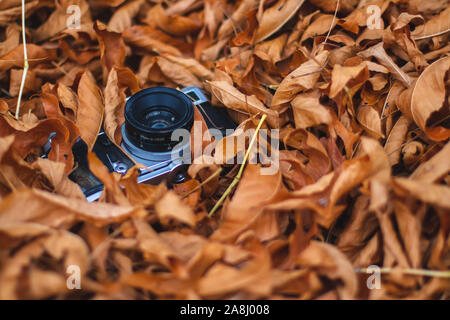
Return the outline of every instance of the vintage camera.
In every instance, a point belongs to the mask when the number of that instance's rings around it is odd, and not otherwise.
[[[187,87],[180,90],[164,87],[154,87],[141,90],[127,99],[124,112],[125,122],[121,129],[123,138],[120,148],[110,141],[104,132],[100,133],[94,146],[93,151],[109,170],[124,174],[137,163],[146,166],[139,169],[138,183],[157,184],[165,180],[169,185],[184,182],[185,174],[188,165],[185,160],[188,154],[190,158],[190,143],[180,143],[181,140],[173,140],[172,133],[177,129],[182,129],[190,130],[193,124],[194,114],[194,104],[202,114],[208,127],[217,129],[225,133],[225,129],[236,129],[236,124],[229,116],[225,108],[211,106],[203,91],[197,87]],[[79,138],[72,149],[75,160],[75,169],[68,176],[81,187],[88,201],[94,201],[99,198],[103,189],[102,183],[93,175],[89,169],[87,158],[87,145]]]

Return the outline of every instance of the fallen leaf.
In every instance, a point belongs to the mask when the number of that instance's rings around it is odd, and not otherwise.
[[[144,2],[143,0],[134,0],[122,6],[115,12],[111,18],[108,23],[108,30],[115,32],[120,33],[127,29],[127,28],[131,27],[133,21],[132,20],[139,12]]]
[[[72,225],[77,219],[89,221],[95,224],[104,225],[113,222],[122,221],[131,216],[142,216],[145,214],[142,209],[136,208],[129,206],[116,206],[104,203],[88,203],[84,199],[68,198],[43,191],[34,189],[24,188],[12,193],[0,201],[0,222],[5,223],[31,222],[54,227]]]
[[[445,121],[449,115],[449,104],[446,98],[449,89],[445,79],[448,77],[450,66],[450,58],[446,57],[439,60],[427,67],[418,79],[413,90],[411,100],[411,112],[415,122],[427,135],[430,138],[437,141],[442,141],[450,138],[450,129],[445,127]]]
[[[14,48],[18,46],[19,44],[19,38],[20,34],[18,26],[15,24],[11,24],[7,26],[5,34],[5,40],[1,42],[0,43],[0,57],[4,56]]]
[[[257,30],[256,35],[255,41],[259,42],[265,39],[277,31],[294,15],[302,5],[304,1],[294,0],[281,0],[268,9],[264,11],[264,12],[259,22],[259,26]]]
[[[91,23],[91,18],[89,8],[89,6],[85,0],[65,0],[57,4],[55,10],[51,14],[44,24],[40,25],[33,33],[34,40],[38,42],[45,40],[52,37],[67,28],[68,23],[68,19],[67,14],[70,12],[69,7],[73,5],[77,6],[79,13],[79,19],[78,23]]]
[[[295,94],[303,90],[309,89],[313,89],[320,76],[320,72],[328,56],[328,51],[322,51],[321,53],[301,65],[283,79],[276,91],[271,104],[271,109],[278,110],[282,109],[282,105],[290,101],[294,98]]]
[[[414,40],[420,40],[442,35],[450,31],[450,7],[448,7],[438,15],[435,16],[424,24],[416,28],[412,33]]]
[[[271,125],[275,127],[279,127],[279,121],[278,116],[276,111],[266,108],[262,102],[254,95],[248,96],[244,94],[237,89],[231,84],[227,81],[211,81],[207,83],[210,85],[212,94],[223,104],[227,107],[234,110],[250,114],[257,114],[259,113],[268,115],[268,121]]]
[[[382,42],[365,50],[357,54],[363,58],[374,57],[394,75],[408,87],[412,84],[412,79],[399,68],[392,59],[386,52],[383,47],[383,43]]]
[[[87,71],[81,77],[78,89],[79,105],[76,118],[78,127],[80,128],[80,136],[87,144],[89,150],[92,150],[103,121],[104,107],[103,98],[101,93],[92,74]]]
[[[259,171],[260,167],[256,165],[248,165],[245,172],[232,200],[227,206],[224,215],[224,220],[220,226],[211,237],[211,239],[223,241],[235,239],[241,233],[249,229],[253,229],[256,222],[263,214],[262,204],[266,205],[278,201],[286,195],[286,189],[281,183],[281,177],[280,173],[273,175],[261,175]],[[270,216],[276,214],[276,212],[269,212]],[[274,224],[272,228],[278,228]]]
[[[178,36],[182,36],[186,35],[191,34],[201,29],[201,22],[197,19],[190,17],[181,16],[177,15],[168,15],[165,11],[162,5],[158,4],[150,9],[147,13],[146,19],[145,20],[147,24],[151,25],[155,25],[167,33],[172,34]]]
[[[318,91],[314,89],[314,91],[302,93],[296,96],[291,103],[293,109],[294,115],[295,127],[299,129],[305,129],[309,127],[321,124],[326,124],[328,125],[332,123],[332,118],[330,115],[330,111],[324,106],[319,102],[320,95]]]
[[[181,200],[175,193],[171,192],[167,192],[155,205],[155,209],[157,214],[159,218],[163,221],[167,219],[173,219],[179,222],[184,223],[194,228],[196,220],[191,208],[184,204]]]

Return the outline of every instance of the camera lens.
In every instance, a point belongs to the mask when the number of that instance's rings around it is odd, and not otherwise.
[[[177,117],[177,115],[169,110],[164,110],[164,108],[160,106],[156,107],[153,107],[154,110],[148,112],[145,117],[148,126],[153,129],[166,129],[175,123],[175,121]]]
[[[175,89],[163,87],[154,87],[146,89],[140,91],[129,98],[125,107],[125,121],[124,140],[141,149],[152,152],[164,152],[169,151],[180,141],[171,141],[172,133],[177,129],[185,129],[190,130],[192,126],[194,113],[192,101],[183,93]]]

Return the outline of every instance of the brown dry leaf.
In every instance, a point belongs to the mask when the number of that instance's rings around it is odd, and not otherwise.
[[[23,68],[24,54],[23,45],[19,45],[5,55],[0,58],[0,72],[3,71],[8,70],[13,67]],[[40,46],[33,44],[27,44],[27,54],[29,61],[30,68],[33,68],[37,65],[46,61],[46,59],[50,58],[47,50]]]
[[[203,38],[202,34],[207,31],[210,37],[214,37],[220,22],[224,19],[224,11],[220,9],[224,7],[224,1],[210,0],[204,0],[204,17],[203,22],[204,26],[200,34],[200,38]],[[168,8],[167,13],[173,8]],[[185,0],[185,2],[190,1],[194,2],[192,0]],[[182,1],[177,3],[182,3]]]
[[[6,29],[5,36],[5,40],[1,42],[0,43],[0,57],[4,56],[14,48],[18,46],[19,44],[19,38],[20,34],[19,27],[15,24],[9,24]]]
[[[326,33],[331,29],[332,29],[336,26],[337,20],[333,15],[318,15],[311,24],[307,27],[300,40],[300,43],[302,43],[306,40],[317,35],[321,35]]]
[[[274,127],[278,127],[280,126],[279,122],[280,120],[276,111],[266,108],[262,102],[254,95],[249,96],[244,94],[233,86],[230,78],[230,81],[208,81],[207,83],[211,89],[211,93],[223,104],[227,107],[234,110],[252,115],[257,114],[268,114],[268,122]]]
[[[92,150],[96,139],[101,127],[103,119],[104,109],[103,97],[92,74],[88,71],[85,71],[81,77],[79,84],[78,91],[79,105],[76,118],[78,127],[80,128],[80,136],[87,144],[89,150]]]
[[[450,107],[448,99],[449,92],[448,79],[450,75],[450,57],[446,57],[435,62],[425,69],[418,79],[413,90],[411,100],[411,112],[415,122],[427,135],[430,138],[437,141],[442,141],[450,138],[450,130],[444,125],[450,115]]]
[[[416,28],[412,33],[414,40],[420,40],[434,37],[442,35],[450,31],[450,7],[448,7],[438,15],[435,16],[424,24]]]
[[[10,80],[9,93],[14,97],[18,96],[22,79],[23,70],[11,69],[10,74]],[[37,78],[35,72],[32,70],[27,73],[26,80],[23,89],[23,94],[27,94],[27,93],[36,91],[41,85],[41,79]]]
[[[400,161],[401,147],[404,143],[409,126],[411,122],[407,117],[401,116],[397,121],[391,131],[388,137],[384,147],[387,154],[389,158],[389,161],[392,166],[396,164]]]
[[[397,221],[402,221],[399,224],[400,233],[402,237],[403,242],[406,248],[406,252],[409,258],[410,263],[413,268],[419,268],[422,260],[421,253],[420,242],[421,232],[421,228],[422,220],[419,213],[412,213],[405,204],[400,201],[394,201],[395,211]]]
[[[84,0],[62,0],[57,3],[55,9],[45,23],[39,26],[33,33],[34,41],[39,42],[45,40],[54,36],[65,29],[66,29],[69,23],[68,18],[68,13],[73,13],[73,10],[69,10],[69,7],[73,5],[77,6],[79,11],[79,24],[92,23],[88,3]],[[76,23],[74,20],[72,23]]]
[[[351,264],[347,259],[338,249],[331,245],[326,243],[316,241],[312,241],[308,247],[298,256],[295,263],[300,267],[309,268],[330,279],[336,281],[340,280],[342,283],[337,289],[339,295],[341,299],[351,299],[356,297],[358,286],[356,275]]]
[[[125,42],[133,46],[138,47],[145,49],[150,52],[165,53],[171,54],[177,56],[183,56],[181,51],[186,44],[180,45],[180,41],[176,41],[172,39],[167,35],[151,27],[147,26],[132,26],[121,33]]]
[[[214,158],[212,159],[205,156],[201,159],[206,163],[213,163],[220,164],[229,163],[238,155],[243,158],[247,146],[249,141],[254,133],[255,125],[251,118],[240,124],[232,134],[226,136],[215,144],[214,149]],[[253,149],[252,151],[253,155],[254,153]]]
[[[33,166],[41,170],[44,175],[45,175],[52,185],[55,193],[63,195],[63,196],[76,198],[85,199],[85,197],[79,186],[71,180],[66,176],[65,167],[63,163],[51,161],[52,160],[39,158],[33,164]]]
[[[430,183],[431,182],[436,182],[446,176],[450,171],[450,161],[447,160],[450,159],[450,142],[447,142],[443,148],[435,155],[430,159],[426,161],[421,164],[417,168],[411,175],[411,179]]]
[[[414,65],[417,71],[422,71],[428,64],[423,54],[419,49],[415,41],[411,38],[410,29],[410,25],[417,25],[423,23],[423,18],[419,15],[411,15],[407,13],[401,13],[397,20],[384,30],[383,35],[383,41],[385,48],[390,48],[396,55],[401,57],[405,56],[409,56],[409,58]]]
[[[0,137],[3,137],[14,134],[15,138],[13,146],[16,153],[23,159],[37,148],[41,148],[48,140],[49,136],[54,131],[56,134],[52,141],[52,147],[48,157],[51,160],[65,163],[65,169],[67,173],[72,169],[73,163],[73,156],[71,150],[72,145],[70,139],[70,132],[64,123],[59,119],[55,118],[42,120],[31,124],[18,121],[8,115],[4,116],[0,116]]]
[[[57,95],[62,105],[65,110],[65,115],[71,118],[71,120],[75,120],[75,116],[76,116],[79,104],[79,101],[77,96],[74,91],[62,83],[59,83],[58,86],[57,91]],[[67,113],[69,113],[70,112],[69,116]]]
[[[6,26],[15,21],[21,16],[22,9],[21,2],[17,1],[2,1],[0,9],[0,26]],[[36,10],[39,6],[39,0],[32,1],[25,1],[25,10],[27,13],[31,13]]]
[[[125,59],[126,51],[124,42],[120,33],[115,32],[108,30],[107,26],[97,20],[94,25],[94,29],[97,35],[100,47],[100,53],[101,59],[103,66],[103,76],[105,80],[108,74],[113,67],[123,67]]]
[[[412,121],[413,117],[411,111],[411,104],[412,94],[415,87],[415,82],[413,82],[413,83],[409,88],[402,90],[397,95],[394,102],[397,108],[401,111],[403,116]]]
[[[104,202],[116,204],[124,206],[130,206],[130,203],[123,192],[123,191],[115,177],[113,173],[109,173],[107,167],[100,161],[95,153],[91,152],[88,155],[89,168],[94,175],[102,182],[103,186],[103,192],[99,200]]]
[[[183,199],[183,203],[189,207],[194,208],[198,207],[201,196],[201,192],[198,188],[200,187],[200,183],[197,179],[193,179],[174,185],[173,188],[174,192]],[[165,221],[170,220],[169,218]]]
[[[89,262],[88,254],[89,250],[86,244],[79,236],[64,230],[58,230],[42,228],[42,236],[36,240],[23,246],[4,264],[0,273],[0,281],[2,285],[0,288],[0,299],[32,299],[47,298],[55,295],[59,293],[67,293],[66,279],[65,275],[54,271],[43,270],[39,268],[38,261],[42,256],[47,254],[52,261],[62,265],[61,268],[65,270],[72,265],[77,265],[80,269],[80,275],[83,279],[88,270]],[[4,229],[13,231],[17,237],[17,231],[26,228],[31,231],[37,232],[37,225],[29,224],[23,224],[19,225],[7,225]],[[21,287],[22,281],[26,281],[28,290],[25,290]]]
[[[240,47],[247,45],[252,45],[254,42],[257,26],[258,28],[258,23],[256,15],[257,15],[257,11],[255,8],[254,10],[250,10],[246,15],[247,19],[246,26],[244,30],[236,34],[234,38],[230,39],[233,46]]]
[[[281,200],[286,194],[286,190],[282,183],[281,174],[279,173],[272,175],[261,175],[260,171],[262,167],[249,164],[246,168],[245,172],[233,197],[231,202],[226,206],[224,214],[224,220],[220,226],[211,237],[211,239],[223,241],[229,241],[235,239],[238,235],[246,230],[250,230],[254,229],[257,222],[264,214],[264,210],[263,206]],[[277,229],[277,223],[269,227]],[[276,212],[269,212],[268,215],[276,215]]]
[[[412,79],[396,65],[392,58],[388,55],[383,47],[383,43],[381,41],[380,43],[367,49],[364,51],[358,53],[359,56],[366,59],[370,57],[375,57],[379,63],[388,69],[396,78],[404,83],[408,88],[412,83]]]
[[[239,5],[233,12],[221,25],[218,31],[217,36],[218,40],[223,40],[232,33],[236,24],[240,24],[246,19],[246,15],[248,11],[256,7],[258,2],[257,0],[244,0],[240,1]],[[223,10],[222,8],[218,10]]]
[[[200,181],[204,181],[214,174],[220,167],[215,163],[213,158],[210,162],[205,159],[202,159],[201,163],[196,163],[194,158],[193,164],[190,165],[188,169],[188,174],[193,178],[198,177]],[[202,186],[202,190],[204,193],[205,197],[213,195],[217,188],[219,184],[219,175],[206,184]]]
[[[162,239],[167,242],[170,247],[175,251],[175,253],[185,261],[189,263],[194,258],[201,252],[203,247],[209,242],[212,242],[208,239],[198,235],[190,234],[189,235],[173,231],[171,232],[164,232],[160,234]],[[223,257],[223,261],[233,265],[241,263],[252,257],[251,252],[247,249],[237,246],[225,244],[219,244],[224,250]],[[222,251],[217,246],[218,242],[213,242],[218,251]],[[189,269],[192,269],[191,265]]]
[[[143,0],[136,0],[129,2],[122,6],[115,12],[111,18],[108,23],[108,30],[119,33],[123,32],[127,28],[131,27],[133,18],[138,14],[140,9],[145,1]]]
[[[176,15],[168,15],[161,4],[157,4],[150,9],[147,13],[146,19],[144,20],[147,24],[156,26],[168,33],[177,36],[182,36],[194,33],[200,29],[202,25],[200,20],[196,19],[192,17],[188,17]]]
[[[256,35],[255,41],[259,42],[264,40],[276,32],[295,15],[304,2],[305,1],[299,0],[280,0],[264,12],[259,20],[259,26],[257,30]]]
[[[180,85],[185,86],[193,86],[202,87],[202,84],[191,71],[187,68],[185,68],[179,64],[172,63],[171,61],[161,56],[157,58],[156,62],[165,76],[170,79],[174,82]]]
[[[369,75],[367,66],[365,64],[361,64],[357,66],[347,66],[335,65],[333,69],[332,74],[331,84],[329,96],[333,98],[337,97],[339,93],[344,93],[341,91],[344,91],[351,89],[356,85],[361,85],[368,79]]]
[[[284,104],[292,100],[295,96],[295,94],[303,90],[313,89],[320,76],[320,72],[329,54],[329,51],[323,51],[314,57],[314,59],[310,59],[301,65],[283,79],[276,91],[271,104],[271,109],[278,110],[282,109]]]
[[[170,274],[160,273],[154,273],[150,274],[142,272],[136,272],[121,281],[121,285],[140,288],[162,297],[175,297],[179,299],[188,299],[193,290],[193,282],[189,279],[181,279]]]
[[[414,165],[420,161],[422,159],[425,147],[421,142],[417,141],[412,141],[405,144],[402,149],[402,156],[404,165],[409,169],[414,167]]]
[[[155,209],[158,216],[161,221],[166,221],[172,219],[190,226],[193,227],[195,226],[196,220],[195,216],[191,208],[182,202],[180,198],[173,192],[169,190],[155,205]]]
[[[344,12],[348,12],[354,9],[354,7],[358,4],[358,0],[331,0],[333,1],[325,0],[309,0],[311,3],[327,12],[333,12],[335,11],[338,4],[339,4],[338,8],[339,12],[343,11]]]
[[[50,92],[54,91],[54,88],[50,89],[47,85],[42,88],[43,92],[41,98],[42,104],[46,115],[48,119],[55,118],[60,119],[62,123],[66,126],[69,134],[69,141],[72,145],[80,135],[79,130],[75,123],[63,114],[58,102],[57,96]]]
[[[380,17],[388,7],[391,1],[377,0],[370,0],[368,1],[360,1],[356,9],[351,12],[347,17],[338,20],[338,24],[343,28],[355,34],[358,34],[360,27],[367,26],[368,23],[376,23],[373,18],[374,18],[374,14],[373,7],[370,11],[370,6],[377,6],[380,10]],[[384,26],[384,21],[381,18],[381,28],[385,27]]]
[[[376,231],[379,226],[378,221],[374,213],[370,211],[368,206],[370,199],[368,195],[361,195],[355,200],[355,204],[353,208],[349,223],[345,230],[339,236],[337,244],[338,248],[353,262],[356,267],[366,266],[371,265],[377,262],[379,246],[373,243],[378,240],[378,235]]]
[[[360,105],[357,110],[357,119],[361,124],[369,135],[376,139],[378,139],[385,136],[382,132],[381,124],[381,120],[379,115],[377,111],[371,106],[367,105]]]
[[[316,181],[325,174],[329,172],[331,163],[326,149],[320,140],[313,134],[306,130],[301,129],[289,130],[280,133],[280,138],[282,138],[284,144],[297,149],[297,150],[301,151],[302,155],[306,156],[306,161],[300,157],[302,163],[307,163],[304,167],[305,173],[311,177],[315,181]]]
[[[133,223],[137,231],[136,237],[139,249],[143,252],[145,260],[146,259],[157,262],[170,269],[177,275],[181,277],[186,277],[187,273],[187,269],[185,264],[182,260],[171,248],[168,243],[145,222],[141,219],[134,219]]]
[[[392,183],[395,192],[399,195],[403,197],[411,197],[411,196],[431,205],[445,209],[450,209],[450,204],[447,199],[450,199],[450,187],[442,185],[427,183],[419,180],[415,180],[404,178],[394,178]]]
[[[383,90],[381,89],[385,88],[388,83],[388,80],[385,75],[381,74],[382,73],[378,73],[374,76],[368,79],[373,89],[373,90],[378,91]],[[386,71],[385,73],[388,73],[388,70],[385,68],[381,66],[380,67],[387,70]],[[371,70],[370,65],[369,66],[369,71],[370,71],[374,71],[373,69]]]
[[[230,39],[226,38],[222,40],[221,40],[207,48],[204,48],[210,43],[202,44],[201,42],[198,44],[200,48],[196,48],[196,57],[200,57],[199,61],[213,61],[217,59],[220,53],[224,48]]]
[[[240,270],[226,265],[222,263],[217,263],[211,267],[203,278],[199,282],[197,288],[199,295],[205,298],[216,298],[238,291],[248,292],[256,295],[256,297],[262,298],[270,294],[272,290],[272,285],[271,281],[261,281],[261,279],[268,279],[270,276],[270,269],[271,267],[270,256],[266,249],[262,249],[264,252],[258,252],[257,256]]]
[[[132,205],[146,207],[154,204],[167,190],[166,184],[161,184],[157,186],[146,184],[141,184],[137,183],[137,180],[139,173],[137,166],[135,166],[130,169],[127,172],[121,179],[120,182],[121,187],[123,187],[128,199]]]
[[[376,140],[362,136],[361,141],[361,155],[357,158],[345,161],[338,170],[323,176],[314,183],[292,192],[290,197],[279,202],[268,205],[267,208],[276,210],[305,209],[312,210],[317,213],[317,222],[325,227],[329,227],[332,223],[342,212],[345,206],[339,205],[338,201],[346,194],[361,183],[372,177],[380,175],[378,185],[385,183],[389,175],[389,166],[388,159],[381,146]],[[378,188],[383,191],[383,184]],[[378,201],[382,201],[383,198]]]
[[[318,90],[313,90],[313,91],[302,93],[297,95],[291,103],[293,109],[295,125],[296,129],[305,129],[309,127],[321,124],[325,124],[330,125],[332,122],[332,118],[330,114],[330,110],[321,104],[319,100],[320,94]]]
[[[42,187],[43,181],[36,176],[36,171],[27,163],[19,157],[18,152],[14,148],[15,137],[12,134],[4,137],[0,138],[1,146],[2,144],[0,155],[0,170],[1,174],[0,178],[1,194],[6,195],[18,188],[25,186],[29,186]]]
[[[13,248],[19,245],[23,241],[27,241],[41,235],[50,234],[53,231],[51,229],[43,225],[30,223],[18,223],[16,224],[5,224],[0,227],[1,240],[0,244],[0,248],[3,249]]]
[[[331,84],[329,88],[329,97],[336,101],[338,108],[338,116],[342,121],[342,116],[344,116],[347,110],[350,115],[354,116],[356,112],[353,103],[353,97],[368,79],[369,77],[369,72],[367,67],[365,64],[361,64],[354,66],[343,66],[336,64],[333,68],[331,76]]]
[[[125,0],[91,0],[92,6],[97,9],[98,8],[117,7],[121,5]]]
[[[105,225],[109,223],[121,221],[131,216],[142,216],[146,213],[141,209],[128,206],[116,206],[104,203],[89,203],[82,199],[68,198],[35,189],[24,188],[12,193],[1,201],[0,206],[0,219],[1,223],[9,223],[30,222],[37,223],[54,227],[71,225],[78,220],[86,220],[99,225]]]
[[[286,44],[287,36],[284,34],[272,40],[269,40],[259,43],[255,46],[255,50],[254,54],[263,60],[267,60],[274,64],[281,60],[281,56]]]
[[[383,253],[384,257],[383,266],[388,267],[392,267],[396,265],[402,268],[406,268],[410,267],[410,263],[405,253],[402,249],[401,243],[395,231],[393,221],[391,216],[392,214],[391,212],[386,210],[382,211],[380,210],[375,211],[379,223],[384,246],[383,247]]]
[[[121,127],[125,120],[124,115],[125,97],[124,90],[120,89],[117,70],[114,67],[109,74],[106,87],[104,90],[105,105],[104,128],[105,132],[111,141],[118,145],[121,143]]]
[[[188,70],[194,75],[201,80],[211,80],[213,77],[213,73],[207,68],[203,65],[197,60],[192,58],[187,58],[175,56],[167,54],[162,56],[167,60],[184,68]]]

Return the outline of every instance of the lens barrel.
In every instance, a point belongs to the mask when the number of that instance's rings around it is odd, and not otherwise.
[[[185,129],[190,130],[192,126],[194,113],[193,104],[189,97],[183,93],[175,89],[164,87],[155,87],[142,90],[131,96],[126,103],[125,108],[125,127],[123,131],[126,136],[127,141],[137,147],[150,152],[166,152],[171,150],[180,141],[172,141],[171,138],[173,132],[177,129]]]

